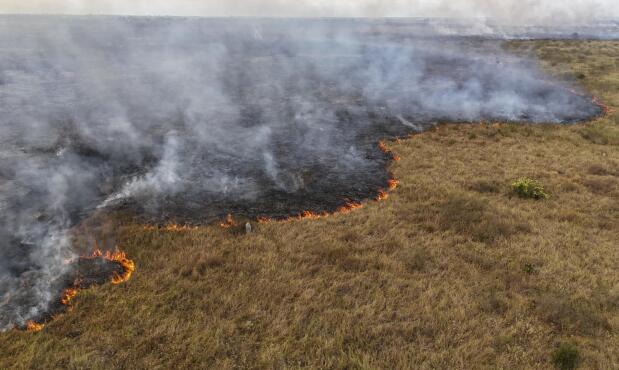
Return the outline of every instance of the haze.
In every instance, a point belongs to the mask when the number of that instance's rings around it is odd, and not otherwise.
[[[326,0],[229,0],[225,2],[218,0],[161,0],[157,1],[145,0],[2,0],[0,4],[0,14],[94,14],[204,16],[317,17],[470,17],[493,18],[512,23],[525,23],[583,22],[599,19],[619,18],[619,3],[615,0],[507,0],[503,1],[483,0],[343,0],[338,1]]]

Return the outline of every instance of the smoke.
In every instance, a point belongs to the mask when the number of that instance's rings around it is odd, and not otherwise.
[[[358,21],[216,20],[155,18],[1,17],[0,22],[0,288],[0,331],[40,316],[59,295],[68,260],[76,254],[70,230],[92,214],[117,209],[129,210],[144,221],[204,223],[232,212],[250,217],[267,216],[281,217],[307,210],[332,211],[350,201],[361,201],[373,195],[389,178],[384,169],[388,159],[376,146],[378,139],[419,131],[444,121],[467,122],[489,120],[563,123],[583,120],[599,113],[599,108],[538,71],[534,62],[504,53],[498,43],[481,43],[462,49],[462,40],[404,37],[384,30],[385,25]]]
[[[527,23],[548,24],[558,24],[566,22],[583,22],[599,19],[619,18],[619,4],[613,0],[443,0],[341,0],[337,1],[317,0],[230,0],[225,2],[214,0],[199,1],[191,0],[130,0],[5,0],[0,5],[0,13],[61,14],[100,14],[206,16],[302,17],[412,17],[489,18],[520,25]]]

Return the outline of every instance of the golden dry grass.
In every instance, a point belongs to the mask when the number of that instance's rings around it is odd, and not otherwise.
[[[104,286],[81,292],[74,300],[74,309],[38,333],[12,332],[0,334],[0,368],[166,369],[171,368],[523,368],[552,368],[552,353],[563,343],[575,344],[581,354],[583,368],[611,369],[619,367],[619,145],[619,115],[614,114],[593,123],[573,126],[493,125],[450,125],[389,145],[402,159],[391,167],[401,184],[384,202],[369,202],[363,209],[318,220],[258,224],[250,236],[216,226],[183,232],[148,231],[134,224],[122,227],[119,243],[137,262],[135,277],[122,286]],[[537,53],[551,71],[568,78],[573,77],[611,106],[619,107],[619,42],[548,41],[511,43],[508,47],[521,53]],[[523,175],[542,181],[551,197],[542,201],[524,200],[510,194],[510,183]]]

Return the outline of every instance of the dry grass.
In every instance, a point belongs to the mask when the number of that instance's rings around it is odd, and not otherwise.
[[[575,344],[584,368],[612,369],[619,365],[619,247],[619,206],[617,189],[619,158],[617,140],[618,114],[588,124],[568,127],[552,126],[488,125],[448,126],[390,145],[403,158],[391,168],[402,183],[386,202],[371,202],[358,211],[322,219],[257,225],[249,236],[212,226],[180,233],[146,230],[138,226],[125,225],[117,239],[137,264],[136,274],[126,285],[98,287],[78,294],[73,309],[38,333],[11,332],[0,334],[0,368],[166,369],[171,368],[553,368],[553,357],[562,342]],[[511,44],[512,49],[543,55],[550,70],[569,77],[583,75],[579,81],[609,104],[619,108],[619,42],[525,42]],[[552,197],[535,202],[511,196],[510,182],[525,175],[542,181]]]

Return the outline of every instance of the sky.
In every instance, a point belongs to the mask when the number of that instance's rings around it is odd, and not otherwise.
[[[269,16],[314,17],[318,16],[355,17],[487,17],[514,22],[559,22],[598,19],[619,18],[619,0],[613,0],[0,0],[0,13],[55,14],[94,14],[208,16]]]

